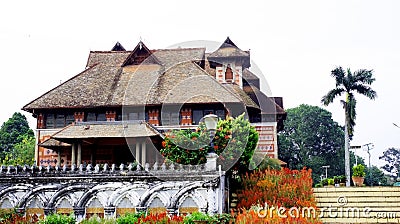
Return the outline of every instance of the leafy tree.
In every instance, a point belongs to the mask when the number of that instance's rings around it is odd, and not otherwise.
[[[34,154],[35,146],[36,142],[35,137],[26,134],[22,136],[22,141],[18,143],[14,144],[14,148],[9,152],[6,153],[4,159],[2,163],[6,165],[18,165],[16,164],[23,165],[33,165],[34,161]]]
[[[15,112],[11,118],[7,121],[3,123],[0,129],[0,161],[2,161],[5,157],[6,153],[8,153],[13,149],[15,144],[19,143],[23,140],[24,136],[29,136],[33,137],[34,135],[33,131],[30,128],[27,121],[25,116],[19,112]]]
[[[387,182],[387,178],[386,178],[384,173],[376,166],[372,166],[371,168],[367,168],[366,170],[365,183],[367,186],[372,186],[385,185],[389,184]]]
[[[347,181],[345,186],[350,186],[350,155],[349,150],[350,144],[350,140],[353,136],[356,116],[356,100],[354,94],[356,92],[367,97],[371,99],[375,99],[377,95],[376,92],[369,86],[376,80],[373,77],[373,70],[360,69],[353,73],[351,71],[348,67],[346,72],[342,67],[338,67],[331,71],[331,76],[335,78],[336,84],[335,88],[329,91],[326,95],[322,97],[321,101],[326,106],[333,102],[336,97],[345,94],[345,100],[341,101],[345,110],[345,170]]]
[[[258,141],[258,134],[254,127],[250,123],[243,114],[235,118],[229,117],[224,120],[219,120],[213,142],[215,152],[219,155],[218,163],[222,165],[223,169],[227,170],[232,167],[241,172],[247,171],[252,164],[252,157]],[[160,151],[163,156],[174,162],[186,165],[189,164],[195,165],[205,163],[207,153],[210,149],[209,141],[209,135],[204,124],[200,124],[196,131],[188,130],[184,130],[174,131],[167,133],[163,142],[163,147]]]
[[[400,165],[400,149],[392,148],[388,148],[390,149],[385,150],[382,157],[381,155],[379,158],[380,159],[385,160],[387,164],[385,164],[382,168],[386,171],[390,173],[392,177],[399,177]]]
[[[320,175],[325,175],[325,170],[320,167],[330,165],[328,172],[329,176],[340,175],[344,174],[344,164],[343,157],[344,153],[343,146],[344,137],[343,128],[337,122],[333,121],[331,113],[323,108],[303,104],[295,108],[287,109],[287,118],[284,122],[284,129],[278,135],[279,158],[288,163],[288,168],[300,170],[304,167],[312,168],[313,172],[313,179],[315,184],[320,181]],[[351,156],[355,162],[354,155]]]

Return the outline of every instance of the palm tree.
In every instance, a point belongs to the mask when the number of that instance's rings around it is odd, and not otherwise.
[[[333,101],[337,96],[341,96],[344,92],[346,96],[345,100],[341,100],[341,101],[345,110],[345,164],[346,182],[346,186],[350,186],[350,164],[349,149],[350,139],[352,138],[354,130],[356,115],[356,100],[354,96],[355,92],[365,96],[371,99],[375,99],[377,96],[376,92],[369,86],[376,80],[372,76],[373,70],[360,69],[353,73],[351,71],[348,67],[346,72],[342,67],[338,67],[331,71],[331,76],[335,78],[336,82],[336,87],[328,92],[324,97],[323,95],[321,102],[326,106],[333,102]]]

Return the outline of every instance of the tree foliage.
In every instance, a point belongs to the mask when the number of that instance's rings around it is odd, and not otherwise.
[[[381,170],[376,166],[372,166],[371,168],[367,168],[366,170],[365,183],[367,186],[377,186],[382,185],[384,186],[388,184],[387,181],[387,177],[386,179],[385,175],[382,170]]]
[[[0,161],[4,160],[7,154],[11,153],[11,152],[17,144],[22,142],[24,138],[34,137],[34,133],[30,128],[27,121],[26,117],[22,114],[18,112],[15,112],[12,117],[7,120],[7,121],[3,123],[0,129]]]
[[[223,169],[226,170],[234,166],[239,171],[247,171],[252,162],[252,157],[258,141],[258,134],[254,127],[250,123],[243,114],[235,118],[229,117],[224,120],[219,120],[216,132],[212,140],[214,149],[218,156],[218,163],[222,165]],[[163,156],[174,162],[186,165],[191,164],[193,165],[205,163],[207,153],[210,149],[210,143],[209,133],[206,129],[205,125],[202,122],[195,131],[189,130],[178,130],[167,133],[163,142],[163,147],[160,151]]]
[[[392,148],[388,148],[388,149],[384,151],[383,156],[380,156],[379,159],[386,161],[386,164],[382,167],[385,171],[389,172],[392,177],[396,177],[399,175],[400,167],[400,149]]]
[[[2,164],[7,165],[33,165],[34,161],[34,154],[35,146],[36,142],[35,137],[26,134],[22,136],[22,138],[21,142],[14,144],[13,150],[9,151],[10,152],[5,153],[5,157],[2,163]]]
[[[324,97],[323,95],[321,102],[326,106],[333,102],[333,101],[337,96],[341,96],[342,94],[346,94],[346,97],[344,101],[342,101],[345,110],[347,125],[350,137],[353,135],[355,123],[356,115],[356,101],[354,93],[357,93],[365,96],[371,99],[375,99],[377,95],[376,92],[369,86],[376,80],[373,77],[373,71],[371,70],[362,69],[358,70],[353,73],[349,68],[345,71],[342,67],[338,67],[331,71],[331,76],[335,79],[336,83],[336,87],[328,92]]]
[[[337,122],[333,121],[331,113],[323,108],[303,104],[295,108],[287,109],[287,118],[284,123],[284,129],[278,135],[279,158],[288,163],[289,168],[294,169],[301,169],[307,167],[313,169],[313,177],[314,183],[319,182],[321,173],[325,176],[325,169],[321,168],[322,166],[329,165],[328,174],[332,176],[344,174],[344,150],[343,146],[344,138],[344,133],[343,128]]]

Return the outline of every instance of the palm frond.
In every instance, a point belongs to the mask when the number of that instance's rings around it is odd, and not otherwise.
[[[359,84],[355,84],[353,87],[354,90],[358,93],[367,97],[372,100],[376,98],[377,97],[377,93],[370,87],[365,85]]]
[[[342,88],[336,88],[331,90],[326,94],[326,95],[322,97],[321,102],[325,105],[327,106],[328,105],[333,102],[334,99],[338,96],[339,96],[345,92],[346,91]]]
[[[338,87],[342,85],[343,85],[343,81],[345,77],[345,72],[342,67],[339,67],[335,68],[335,69],[331,71],[331,76],[335,78],[336,83],[336,87]]]
[[[357,70],[354,74],[355,79],[355,83],[361,84],[365,84],[369,85],[373,83],[375,80],[376,79],[372,77],[373,75],[373,70],[359,69],[361,70]]]

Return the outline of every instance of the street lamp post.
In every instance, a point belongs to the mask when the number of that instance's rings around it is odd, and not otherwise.
[[[356,151],[356,149],[360,149],[362,147],[360,146],[350,146],[350,149],[354,149],[355,163],[355,165],[358,165],[358,161]]]
[[[328,176],[327,173],[327,169],[331,167],[328,165],[324,165],[326,166],[322,166],[322,168],[325,168],[325,178],[329,177]]]
[[[398,165],[397,170],[397,177],[395,181],[397,181],[392,185],[395,186],[400,186],[400,165]],[[400,126],[395,123],[393,123],[394,126],[400,129]]]
[[[206,128],[210,133],[210,148],[208,151],[206,158],[207,158],[206,169],[208,171],[216,171],[216,160],[218,156],[217,155],[215,152],[214,148],[213,139],[215,134],[218,121],[218,116],[214,114],[209,114],[205,116],[204,116],[203,120],[205,124]]]

